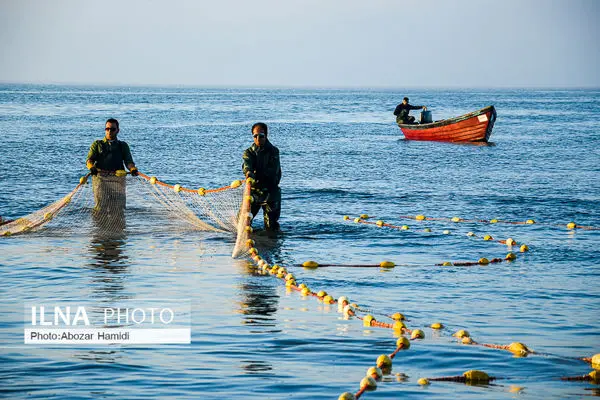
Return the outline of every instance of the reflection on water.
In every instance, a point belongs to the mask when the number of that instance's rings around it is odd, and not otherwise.
[[[457,145],[473,146],[486,147],[495,147],[497,143],[493,142],[486,142],[480,141],[482,142],[452,142],[452,144]]]
[[[277,325],[273,316],[277,312],[278,308],[279,297],[276,293],[275,287],[270,284],[266,285],[256,281],[260,277],[251,277],[252,281],[244,283],[240,286],[242,299],[239,303],[239,313],[244,315],[244,324],[265,327],[272,327]],[[250,331],[250,333],[262,333],[265,331]],[[271,332],[278,332],[281,330],[274,330]]]
[[[251,281],[240,285],[242,299],[239,303],[239,312],[244,316],[243,323],[257,328],[247,331],[252,334],[276,333],[280,333],[282,329],[259,329],[277,326],[275,315],[278,309],[279,298],[273,285],[263,283],[264,279],[254,276],[249,276]],[[250,374],[265,372],[272,370],[272,365],[268,361],[256,359],[257,360],[245,360],[241,361],[241,368],[246,372]]]
[[[242,360],[242,369],[250,374],[257,373],[268,372],[274,369],[271,364],[265,361],[255,360]]]
[[[239,302],[239,308],[238,312],[243,315],[243,323],[253,327],[247,333],[256,334],[277,334],[283,331],[277,327],[276,315],[279,307],[279,297],[272,281],[269,277],[255,275],[252,263],[247,262],[245,266],[247,274],[242,278],[246,281],[239,286],[241,299]],[[272,364],[265,360],[256,359],[252,360],[242,360],[240,366],[242,370],[249,374],[257,374],[269,372],[273,369]],[[272,238],[264,238],[258,237],[256,241],[256,245],[261,248],[261,254],[268,254],[272,255],[279,252],[281,244],[281,240],[275,240]]]
[[[276,326],[274,315],[278,308],[279,297],[276,292],[275,287],[271,284],[265,285],[263,282],[266,277],[253,275],[252,263],[247,263],[247,272],[249,275],[246,282],[240,285],[240,290],[242,299],[239,303],[240,307],[239,312],[244,315],[244,323],[259,326]],[[255,246],[259,249],[259,253],[273,260],[278,258],[283,240],[281,236],[270,233],[269,236],[256,236],[255,241]],[[278,332],[281,330],[275,330],[272,332]]]
[[[94,222],[89,249],[91,254],[90,265],[96,272],[93,276],[92,283],[94,297],[107,297],[108,301],[126,298],[126,296],[122,294],[127,271],[130,265],[128,260],[128,256],[123,252],[127,237],[125,231],[125,218],[124,213],[103,213],[93,212],[93,218]]]
[[[584,390],[589,390],[590,392],[590,396],[599,397],[600,397],[600,388],[587,388]],[[573,395],[577,395],[576,393]]]
[[[77,352],[72,355],[77,358],[84,361],[92,361],[98,363],[104,363],[111,364],[119,361],[122,357],[121,351],[105,350],[107,351],[95,350],[91,350],[89,351],[81,352]]]
[[[495,147],[497,143],[493,142],[486,142],[482,141],[476,142],[455,142],[433,141],[425,141],[409,140],[405,138],[401,138],[397,141],[404,142],[409,144],[418,143],[431,143],[443,145],[457,145],[470,146],[491,147]]]

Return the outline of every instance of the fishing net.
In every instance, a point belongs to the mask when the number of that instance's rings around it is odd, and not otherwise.
[[[77,234],[92,230],[94,234],[103,233],[107,234],[123,232],[126,228],[128,232],[156,232],[193,230],[212,231],[237,235],[232,257],[239,257],[247,253],[246,241],[249,237],[248,221],[249,201],[243,201],[245,194],[249,194],[250,186],[240,181],[235,181],[230,185],[215,189],[190,189],[177,185],[170,185],[144,174],[136,176],[126,175],[124,170],[116,173],[81,178],[80,183],[67,195],[55,202],[37,211],[12,221],[6,221],[0,225],[0,236],[4,237],[33,232],[72,233]]]

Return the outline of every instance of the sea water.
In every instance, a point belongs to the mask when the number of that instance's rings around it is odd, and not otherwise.
[[[600,394],[597,384],[560,381],[560,377],[588,374],[592,367],[577,358],[600,353],[600,231],[591,229],[567,230],[566,223],[600,228],[600,91],[507,89],[448,90],[236,89],[41,86],[0,85],[0,215],[8,219],[28,214],[66,195],[86,172],[85,162],[90,143],[103,137],[104,120],[113,116],[121,121],[120,139],[128,142],[139,170],[166,182],[192,188],[216,188],[241,178],[241,152],[251,144],[250,126],[259,120],[269,124],[269,140],[280,149],[283,177],[282,234],[275,238],[257,234],[257,249],[271,263],[283,265],[314,290],[324,290],[336,297],[345,295],[385,323],[395,311],[406,314],[408,327],[422,329],[426,336],[395,356],[392,373],[362,398],[574,398]],[[164,228],[145,218],[143,227],[129,227],[117,238],[49,231],[0,239],[0,372],[3,395],[9,398],[149,398],[335,398],[344,391],[358,392],[360,381],[379,355],[394,351],[396,337],[390,328],[364,328],[360,319],[344,319],[334,307],[286,290],[280,279],[249,273],[248,260],[230,258],[235,238],[228,234]],[[192,344],[143,346],[44,346],[23,344],[24,304],[58,300],[82,300],[99,303],[152,297],[190,303]],[[488,146],[406,141],[394,121],[393,110],[405,95],[432,111],[433,120],[450,118],[494,104],[498,117]],[[467,329],[478,343],[505,345],[518,340],[540,354],[518,359],[507,351],[460,343],[450,335],[458,329]],[[423,388],[416,383],[422,377],[457,376],[473,368],[502,379],[486,386],[436,381]],[[358,265],[394,261],[396,268],[320,268],[308,271],[297,266],[308,259],[324,264]],[[518,259],[484,266],[442,267],[435,264],[503,257],[512,250]],[[528,244],[528,253],[482,238],[485,234]],[[352,222],[362,213],[408,231]],[[519,224],[448,221],[453,218],[511,221]],[[417,221],[401,218],[419,214],[444,220]],[[447,328],[435,332],[428,326],[441,321]]]

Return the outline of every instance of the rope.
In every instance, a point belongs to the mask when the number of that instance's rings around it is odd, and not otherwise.
[[[597,369],[585,375],[579,376],[566,377],[562,377],[559,379],[566,381],[585,381],[592,382],[596,384],[600,384],[600,373]]]
[[[470,223],[499,224],[522,225],[532,225],[534,224],[547,226],[558,227],[570,229],[595,230],[600,230],[600,227],[579,225],[572,222],[565,224],[536,222],[535,220],[531,219],[524,221],[510,221],[495,219],[486,220],[484,219],[464,219],[456,217],[451,218],[445,217],[427,217],[420,215],[414,216],[402,215],[398,218],[404,219],[408,219],[420,221],[426,220],[427,221],[445,221],[457,223],[461,222]]]
[[[363,216],[352,219],[354,223],[369,225],[374,225],[380,227],[385,227],[390,228],[395,230],[408,231],[410,230],[410,226],[406,225],[399,226],[387,223],[381,220],[374,222],[366,220]],[[517,242],[510,238],[503,240],[495,239],[490,235],[485,235],[481,237],[484,241],[489,241],[499,243],[504,245],[511,246],[517,245]],[[479,236],[472,232],[468,232],[466,236],[478,238]],[[430,228],[426,228],[421,231],[426,232],[432,232]],[[344,221],[349,221],[351,217],[344,216]],[[450,231],[444,229],[443,234],[450,234]]]
[[[356,393],[354,397],[358,400],[367,389],[367,387],[364,387],[362,388],[358,391]]]
[[[480,258],[478,261],[470,262],[447,262],[432,264],[398,264],[388,261],[384,261],[378,264],[323,264],[310,260],[303,263],[294,265],[294,267],[302,267],[311,269],[324,268],[377,268],[390,269],[398,266],[403,267],[418,267],[439,266],[466,266],[485,265],[489,264],[514,261],[516,257],[515,253],[510,252],[503,258],[496,258],[488,259],[484,257]]]
[[[89,220],[93,229],[112,231],[125,229],[125,216],[126,202],[132,204],[134,208],[152,212],[151,218],[169,216],[175,221],[183,221],[198,230],[235,233],[243,197],[242,181],[235,181],[228,185],[216,189],[186,190],[179,185],[170,185],[143,173],[133,176],[122,169],[118,171],[101,171],[89,180],[91,172],[81,177],[76,187],[68,194],[61,199],[41,209],[12,221],[2,221],[0,228],[0,236],[7,236],[35,231],[44,227],[81,229],[87,226],[81,221]],[[179,224],[172,227],[179,228]]]
[[[378,321],[370,314],[364,316],[358,315],[355,311],[372,311],[357,306],[352,308],[343,295],[337,300],[322,290],[316,293],[303,284],[297,284],[295,276],[287,272],[285,268],[277,265],[271,266],[258,254],[258,250],[254,246],[254,241],[250,239],[247,243],[249,254],[257,268],[256,273],[261,274],[267,274],[275,276],[283,280],[287,289],[299,292],[304,296],[316,297],[325,304],[333,304],[338,302],[338,312],[343,308],[345,317],[349,318],[353,316],[362,322],[365,327],[378,327],[387,329],[401,327],[401,333],[411,333],[411,340],[424,338],[424,334],[420,329],[411,330],[403,326],[404,315],[397,313],[392,316],[385,316],[396,320],[394,324]],[[463,383],[485,384],[495,380],[507,378],[489,376],[482,371],[472,370],[466,372],[461,376],[456,376],[425,378],[419,380],[419,384],[427,384],[431,381],[443,381]],[[471,339],[467,331],[461,330],[455,334],[466,344],[479,345],[485,347],[502,350],[507,350],[517,355],[542,354],[534,352],[521,343],[515,342],[508,345],[501,345],[482,343],[478,343]],[[381,355],[377,360],[376,366],[387,373],[391,372],[392,361],[399,352],[410,348],[410,341],[401,335],[397,342],[396,349],[389,355]],[[360,398],[367,390],[376,390],[375,375],[371,376],[368,372],[366,377],[361,380],[360,389],[353,395],[349,392],[344,393],[338,398],[343,399]],[[593,381],[592,377],[585,376],[581,377],[566,377],[565,380],[588,380]],[[437,329],[444,328],[440,323],[432,324],[432,328]],[[579,359],[590,362],[592,358],[584,357]]]
[[[166,187],[170,189],[174,189],[176,185],[170,185],[162,181],[161,181],[154,177],[151,177],[143,173],[139,172],[138,176],[141,177],[149,182],[153,180],[157,184],[160,186]],[[240,181],[234,181],[236,184],[229,185],[214,189],[205,189],[204,192],[207,193],[216,193],[236,187],[247,180],[242,180]],[[188,188],[182,187],[180,185],[180,190],[184,192],[199,194],[197,188],[196,190]]]
[[[447,377],[427,378],[430,381],[448,381],[452,382],[465,383],[473,381],[464,376],[449,376]],[[503,378],[493,377],[489,377],[487,381],[493,381],[498,379],[502,379]]]

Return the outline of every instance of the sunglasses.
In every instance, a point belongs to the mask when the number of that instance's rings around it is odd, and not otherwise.
[[[253,138],[264,138],[265,136],[265,134],[261,133],[259,134],[253,134]]]
[[[106,131],[114,132],[118,129],[114,127],[109,128],[107,127],[106,126],[105,131]]]

